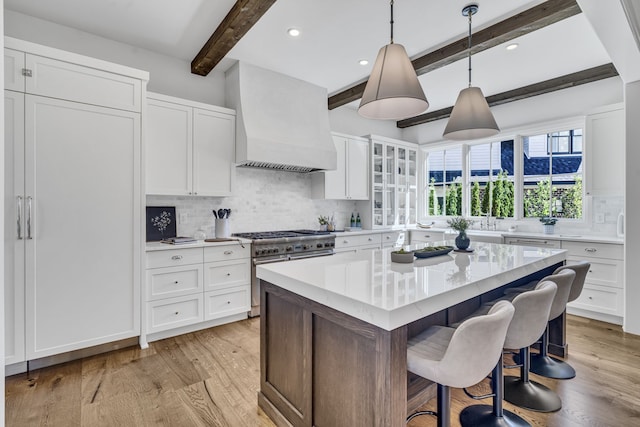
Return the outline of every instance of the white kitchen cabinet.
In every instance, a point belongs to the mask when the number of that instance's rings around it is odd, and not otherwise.
[[[235,112],[231,110],[158,94],[149,93],[147,98],[146,159],[146,194],[168,195],[230,196],[232,192],[235,169]]]
[[[250,245],[241,246],[236,243],[223,245],[187,247],[167,247],[157,242],[154,249],[147,248],[146,257],[146,300],[145,307],[146,317],[141,344],[144,348],[149,342],[246,318],[251,308],[250,304],[251,278]]]
[[[376,136],[370,136],[371,146],[370,166],[371,170],[371,194],[369,206],[362,214],[362,227],[368,229],[399,227],[415,225],[417,218],[417,176],[418,156],[417,145],[402,141]]]
[[[442,231],[417,230],[411,230],[410,235],[410,240],[411,244],[420,243],[425,243],[440,242],[445,240],[445,233]]]
[[[312,197],[317,198],[341,200],[369,200],[369,140],[362,138],[334,133],[333,138],[337,153],[337,170],[317,173],[312,176]]]
[[[573,264],[582,261],[587,261],[591,263],[591,267],[587,275],[582,293],[579,298],[567,305],[567,312],[573,314],[617,324],[622,324],[624,313],[624,248],[622,244],[617,244],[583,241],[562,240],[522,237],[505,237],[505,243],[536,247],[559,248],[568,250],[567,264]]]
[[[504,243],[506,244],[535,247],[550,248],[561,248],[561,240],[539,238],[523,237],[504,237]]]
[[[406,232],[398,230],[393,231],[383,232],[381,235],[381,244],[382,248],[395,247],[400,247],[408,243],[408,239],[406,239]]]
[[[356,252],[364,250],[380,249],[382,242],[380,232],[371,232],[373,233],[362,234],[360,233],[351,235],[347,233],[336,236],[334,250],[336,253],[349,252]]]
[[[624,195],[625,169],[625,122],[623,105],[619,104],[608,108],[604,111],[593,114],[587,116],[584,136],[586,145],[585,154],[586,169],[585,174],[585,190],[587,195],[595,196],[602,195]]]
[[[4,50],[4,78],[5,90],[11,90],[21,92],[25,92],[25,77],[24,72],[26,75],[25,62],[25,52],[6,48]]]
[[[5,363],[36,359],[134,337],[140,335],[140,245],[142,240],[141,147],[141,112],[128,107],[115,108],[114,100],[127,91],[130,105],[142,98],[148,73],[115,65],[103,71],[104,62],[6,37],[7,47],[21,53],[32,74],[25,77],[24,94],[5,90],[6,119],[11,122],[9,154],[4,181],[13,187],[5,201],[5,265],[11,266],[5,292],[13,295],[14,311],[4,313],[14,319],[7,321],[7,337],[13,341],[13,355]],[[82,86],[91,79],[92,91],[83,98],[77,85]],[[23,294],[23,305],[18,305]]]
[[[25,266],[25,245],[23,225],[23,207],[25,202],[24,161],[24,94],[5,90],[4,167],[5,180],[4,185],[5,198],[4,215],[4,250],[5,254],[4,263],[4,308],[5,330],[5,364],[9,365],[25,361],[25,302],[24,298]]]
[[[611,244],[576,241],[566,241],[562,240],[562,248],[568,250],[567,264],[576,263],[582,261],[588,261],[591,265],[585,281],[583,290],[579,298],[568,304],[567,311],[570,313],[621,325],[624,314],[624,247],[620,244]]]

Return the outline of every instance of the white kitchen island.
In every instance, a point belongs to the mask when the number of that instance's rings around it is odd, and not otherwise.
[[[453,323],[475,310],[483,302],[500,296],[506,287],[518,285],[547,275],[567,258],[565,250],[484,243],[472,244],[473,253],[457,253],[417,260],[412,264],[390,263],[390,249],[352,253],[258,266],[256,275],[262,280],[261,357],[261,388],[258,397],[260,407],[279,425],[310,426],[404,426],[405,416],[433,395],[429,382],[406,373],[406,341],[430,325]],[[561,322],[555,335],[558,348],[564,348],[564,330]]]

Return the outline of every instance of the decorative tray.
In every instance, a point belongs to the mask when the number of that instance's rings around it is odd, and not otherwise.
[[[426,258],[444,255],[450,253],[454,248],[451,246],[438,246],[436,247],[427,247],[423,249],[414,251],[414,256],[417,258]]]

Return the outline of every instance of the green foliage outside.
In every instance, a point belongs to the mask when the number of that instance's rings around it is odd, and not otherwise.
[[[543,179],[537,183],[535,188],[527,188],[524,192],[524,213],[525,217],[543,217],[547,216],[569,218],[582,218],[582,176],[575,176],[575,185],[559,190],[551,185],[550,178]],[[555,212],[556,200],[560,200],[562,205],[562,212]],[[554,207],[553,211],[550,210],[550,206]]]
[[[480,188],[479,184],[476,180],[471,187],[471,216],[482,216],[482,208],[481,204],[482,202],[480,196]]]
[[[459,183],[455,183],[448,186],[446,192],[445,197],[446,211],[445,209],[446,215],[461,215],[462,209],[462,185]]]
[[[436,216],[440,215],[440,208],[435,188],[435,178],[431,178],[429,186],[429,198],[428,205],[429,215]]]
[[[562,204],[563,208],[562,215],[565,218],[582,218],[582,177],[578,175],[575,179],[575,184],[564,192],[561,197]]]

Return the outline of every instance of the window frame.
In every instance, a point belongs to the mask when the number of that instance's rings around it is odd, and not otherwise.
[[[580,154],[582,158],[582,195],[583,205],[581,218],[563,218],[563,221],[569,221],[573,224],[583,224],[588,222],[590,208],[586,190],[587,174],[589,173],[586,163],[588,148],[585,140],[586,116],[581,116],[555,121],[544,122],[514,129],[510,132],[500,133],[494,137],[468,141],[441,141],[420,145],[420,163],[422,170],[420,174],[420,195],[420,208],[419,217],[443,220],[452,217],[443,214],[436,216],[428,214],[428,183],[426,179],[428,175],[427,165],[429,152],[462,147],[463,163],[462,182],[463,193],[462,208],[462,216],[479,219],[479,217],[470,217],[470,195],[471,183],[469,179],[470,160],[469,155],[470,147],[474,145],[513,140],[514,144],[514,216],[504,219],[515,221],[538,221],[538,218],[524,217],[524,137],[543,134],[550,134],[577,129],[582,129],[582,151],[568,154]]]

